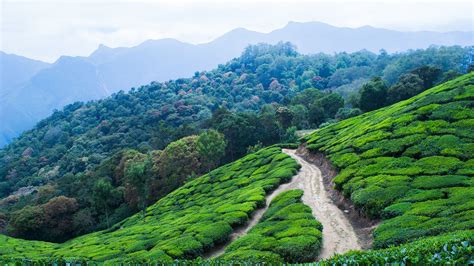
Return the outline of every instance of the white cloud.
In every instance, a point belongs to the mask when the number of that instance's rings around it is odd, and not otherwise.
[[[88,55],[101,43],[112,47],[137,45],[147,39],[174,38],[184,41],[195,43],[207,42],[236,27],[243,27],[253,30],[267,32],[283,26],[289,21],[320,21],[339,26],[356,27],[366,25],[402,30],[436,30],[440,31],[473,29],[473,3],[469,1],[387,0],[383,1],[337,0],[327,1],[293,0],[230,0],[212,1],[172,0],[168,1],[156,0],[83,0],[72,1],[58,0],[41,1],[25,0],[2,0],[1,5],[1,50],[47,61],[54,61],[59,55]]]

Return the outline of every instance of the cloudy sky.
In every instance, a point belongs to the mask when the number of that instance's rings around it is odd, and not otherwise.
[[[54,61],[61,55],[88,55],[101,43],[111,47],[136,45],[148,39],[173,38],[192,43],[201,43],[209,41],[236,27],[244,27],[255,31],[267,32],[284,26],[290,21],[306,22],[311,21],[319,21],[338,26],[357,27],[365,25],[407,31],[427,30],[442,31],[460,30],[465,31],[473,31],[474,2],[467,0],[448,0],[444,1],[430,0],[287,0],[167,0],[27,0],[0,0],[1,23],[0,50],[50,62]]]

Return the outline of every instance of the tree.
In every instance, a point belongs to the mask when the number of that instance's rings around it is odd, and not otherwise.
[[[359,105],[358,105],[361,110],[365,112],[371,111],[385,106],[386,102],[387,92],[387,87],[384,81],[379,77],[374,77],[367,83],[363,85],[360,91]]]
[[[339,94],[335,93],[329,93],[318,99],[316,101],[321,107],[324,111],[324,114],[325,118],[334,118],[338,110],[344,106],[344,100]]]
[[[109,219],[109,215],[110,209],[114,204],[120,196],[110,182],[111,181],[105,178],[100,178],[95,184],[93,190],[93,198],[94,204],[99,212],[104,211],[106,219],[106,225],[108,229],[110,226]]]
[[[469,73],[473,72],[474,70],[474,64],[469,64],[469,66],[467,68],[466,72]]]
[[[128,192],[134,191],[136,194],[137,203],[139,207],[142,211],[143,217],[145,217],[145,212],[147,204],[147,200],[149,184],[148,179],[146,174],[146,170],[148,161],[145,155],[137,152],[136,156],[130,159],[126,162],[125,171],[125,177],[126,181],[129,186]]]
[[[285,134],[282,139],[282,142],[287,143],[294,143],[298,141],[298,137],[296,134],[297,127],[293,126],[286,129]]]
[[[310,123],[315,124],[313,125],[318,126],[325,121],[325,112],[320,103],[318,102],[316,102],[310,106],[309,111],[309,119]]]
[[[391,104],[407,99],[424,91],[424,85],[423,80],[420,79],[418,75],[409,73],[409,74],[402,75],[397,83],[388,89],[387,94],[387,104]]]
[[[292,121],[293,117],[294,117],[292,112],[289,108],[285,107],[278,107],[276,111],[276,114],[278,121],[284,130],[291,126]]]
[[[440,77],[442,71],[441,69],[437,67],[429,66],[425,65],[425,66],[420,67],[411,71],[412,74],[418,75],[423,82],[423,86],[425,90],[430,88],[433,87],[436,82]]]
[[[308,88],[297,94],[291,99],[291,104],[295,105],[297,104],[301,104],[308,108],[315,100],[324,96],[324,95],[320,90],[313,88]]]
[[[48,236],[45,236],[48,240],[53,241],[64,241],[74,236],[74,228],[73,217],[78,209],[78,204],[75,198],[71,198],[63,196],[59,196],[54,198],[53,198],[43,205],[43,210],[45,218],[45,223],[48,229],[47,232]]]
[[[17,211],[13,212],[9,222],[8,230],[10,234],[27,239],[41,239],[43,236],[44,225],[46,220],[45,215],[41,206],[27,206]]]
[[[294,125],[299,129],[304,129],[309,127],[308,116],[308,108],[301,104],[296,104],[298,105],[290,105],[289,107],[291,111],[293,114],[292,125]]]
[[[196,145],[199,153],[203,159],[205,166],[206,164],[207,171],[209,171],[219,164],[221,159],[225,153],[226,143],[224,135],[213,129],[210,129],[202,133],[201,133],[197,139]]]

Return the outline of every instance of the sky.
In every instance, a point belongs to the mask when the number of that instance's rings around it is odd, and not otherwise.
[[[61,55],[86,56],[92,53],[100,43],[110,47],[135,46],[148,39],[172,38],[191,43],[201,43],[208,42],[235,28],[240,27],[262,32],[266,32],[283,27],[290,21],[304,22],[319,21],[337,26],[354,27],[369,25],[376,27],[407,31],[431,30],[436,31],[474,31],[474,1],[456,0],[288,0],[125,0],[0,0],[0,50],[52,63]]]

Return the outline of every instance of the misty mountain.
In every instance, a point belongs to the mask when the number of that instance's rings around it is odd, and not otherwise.
[[[0,147],[48,115],[55,109],[59,109],[68,103],[91,100],[102,98],[120,90],[124,90],[155,81],[163,81],[190,76],[197,71],[207,70],[238,56],[247,45],[264,42],[273,44],[282,41],[289,41],[296,45],[299,52],[305,54],[318,53],[351,52],[365,49],[374,52],[384,49],[389,52],[394,52],[427,47],[431,45],[460,45],[465,46],[474,44],[472,32],[403,32],[376,28],[368,26],[357,28],[337,27],[318,22],[299,23],[291,22],[284,27],[268,33],[262,33],[240,28],[231,31],[208,43],[194,45],[172,39],[148,40],[137,46],[128,48],[110,48],[102,45],[88,57],[75,57],[63,56],[51,65],[17,56],[9,56],[7,61],[3,52],[1,61],[2,79],[0,117]]]
[[[5,94],[12,92],[10,90],[21,85],[23,83],[27,81],[34,75],[39,71],[51,65],[41,61],[35,60],[20,56],[12,54],[8,54],[0,51],[0,96],[1,96],[0,100],[4,100],[8,98]]]

